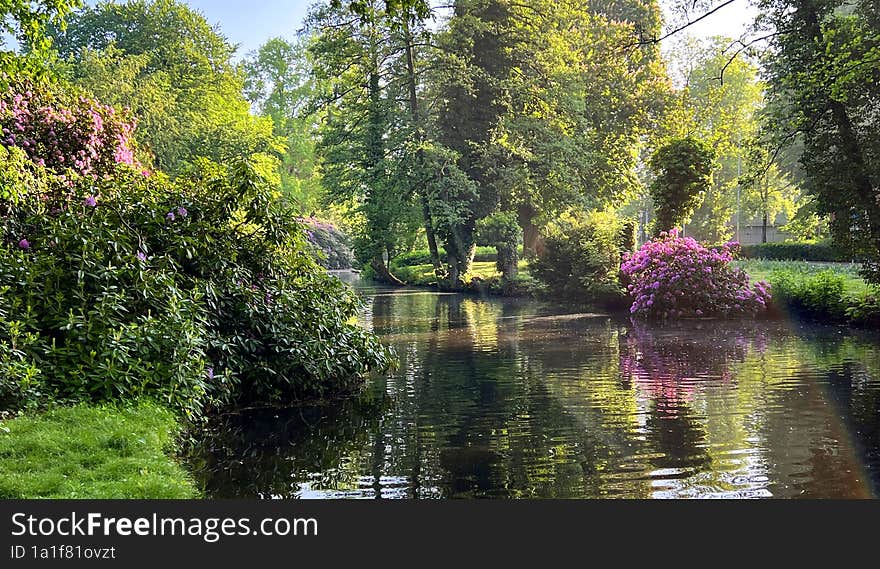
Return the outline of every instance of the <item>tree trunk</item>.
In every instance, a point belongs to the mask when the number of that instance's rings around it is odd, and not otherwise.
[[[421,116],[417,91],[417,80],[415,70],[415,56],[413,48],[413,40],[408,18],[403,26],[406,46],[406,57],[409,103],[410,111],[417,133],[417,138],[420,142],[423,138],[421,127]],[[415,188],[421,194],[423,221],[433,266],[436,274],[440,274],[442,270],[442,264],[439,253],[439,249],[434,230],[429,200],[425,188]],[[420,148],[417,152],[417,162],[421,165],[424,161],[424,152]]]
[[[541,236],[539,227],[533,223],[537,213],[532,206],[526,204],[518,207],[517,211],[518,221],[523,233],[523,244],[524,256],[529,257],[537,256],[539,252]]]
[[[502,279],[506,282],[511,282],[515,281],[518,275],[518,257],[515,245],[511,251],[510,248],[499,248],[497,252],[502,263],[501,264]]]
[[[422,195],[423,214],[425,231],[434,270],[437,275],[442,271],[442,264],[439,252],[439,248],[433,226],[429,203],[426,196]]]
[[[376,275],[376,279],[383,283],[398,286],[404,286],[405,283],[392,274],[381,255],[373,258],[371,262],[371,266]]]
[[[880,207],[878,207],[877,196],[869,175],[862,147],[857,137],[851,120],[843,104],[835,100],[832,104],[832,111],[841,139],[841,148],[853,166],[850,175],[855,185],[860,205],[868,214],[869,232],[870,238],[874,245],[880,246]]]
[[[459,288],[461,275],[459,269],[459,260],[455,255],[450,253],[448,256],[448,262],[449,266],[448,277],[450,288],[455,289]]]
[[[768,214],[766,208],[765,208],[763,212],[762,223],[762,244],[768,243],[767,242],[768,218]]]

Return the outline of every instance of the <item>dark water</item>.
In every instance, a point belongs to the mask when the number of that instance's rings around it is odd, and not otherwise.
[[[327,408],[251,413],[224,418],[204,440],[191,462],[211,497],[335,498],[682,498],[799,497],[814,498],[875,497],[880,491],[880,342],[877,337],[840,328],[805,327],[791,322],[689,322],[667,327],[652,327],[554,305],[520,300],[484,299],[419,290],[362,289],[369,299],[362,319],[399,352],[400,368],[389,376],[373,378],[364,397]]]

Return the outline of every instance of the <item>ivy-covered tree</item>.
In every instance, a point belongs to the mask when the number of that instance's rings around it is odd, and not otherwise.
[[[693,212],[699,205],[711,183],[716,157],[714,149],[701,140],[692,137],[670,140],[657,151],[651,159],[651,167],[656,177],[651,186],[651,193],[656,209],[654,231],[655,235],[677,228],[688,221]]]
[[[497,252],[496,265],[497,270],[502,273],[502,279],[507,282],[511,282],[516,279],[518,271],[518,262],[519,258],[518,247],[522,234],[514,212],[498,212],[479,221],[477,228],[477,243],[482,246],[488,246],[495,247]]]

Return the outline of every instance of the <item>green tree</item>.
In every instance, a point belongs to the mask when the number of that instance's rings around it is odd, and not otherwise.
[[[697,44],[678,51],[676,58],[687,61],[690,66],[683,79],[687,82],[679,95],[688,120],[680,125],[682,129],[706,142],[716,150],[718,167],[714,173],[712,183],[688,224],[688,232],[698,239],[711,243],[726,242],[733,234],[731,220],[737,211],[737,193],[738,179],[747,169],[749,143],[754,139],[760,126],[760,112],[763,107],[763,86],[758,77],[758,67],[745,56],[731,59],[727,49],[733,40],[720,37],[711,40],[708,45]]]
[[[206,157],[221,164],[254,154],[281,154],[284,142],[274,136],[272,121],[251,115],[249,102],[242,95],[243,81],[232,64],[233,46],[197,12],[174,0],[133,0],[122,4],[104,2],[71,14],[66,28],[51,27],[50,34],[63,61],[62,72],[68,79],[90,91],[106,103],[132,109],[139,119],[139,140],[155,157],[155,166],[170,173],[178,174],[192,169],[197,157]]]
[[[656,209],[654,232],[656,234],[677,228],[686,223],[712,183],[712,173],[715,167],[715,154],[714,149],[701,140],[689,137],[669,141],[655,153],[651,160],[651,167],[656,177],[651,186],[651,193]]]
[[[472,234],[477,221],[499,208],[515,212],[523,232],[526,253],[534,253],[541,225],[571,206],[593,207],[621,201],[639,185],[635,173],[639,145],[656,117],[664,89],[662,68],[656,47],[633,45],[637,30],[658,28],[660,11],[656,3],[599,3],[594,6],[579,1],[518,3],[507,0],[461,0],[456,2],[447,29],[437,38],[441,48],[433,86],[437,109],[438,140],[458,155],[457,165],[475,185],[477,192],[443,242],[465,272],[473,247]]]
[[[310,107],[315,95],[315,87],[306,52],[305,42],[290,42],[281,38],[273,38],[247,56],[241,66],[245,77],[244,92],[256,112],[273,120],[275,134],[286,141],[286,152],[282,160],[281,179],[283,192],[296,202],[303,213],[311,213],[320,208],[323,195],[316,153],[316,134],[322,115]]]
[[[864,274],[872,282],[880,282],[880,135],[876,110],[880,105],[880,6],[872,0],[762,0],[759,4],[763,15],[759,21],[772,35],[766,63],[772,109],[768,129],[772,136],[772,146],[778,148],[794,141],[803,141],[800,162],[804,171],[803,189],[816,198],[815,203],[820,214],[829,216],[831,233],[836,242],[854,255],[865,259]]]
[[[81,5],[81,0],[1,0],[0,5],[0,87],[4,87],[5,77],[24,73],[37,74],[45,69],[44,58],[51,45],[51,41],[46,32],[46,26],[63,27],[65,16]],[[29,48],[29,54],[22,56],[14,50],[6,49],[7,37],[15,39],[18,44]]]
[[[590,3],[571,1],[566,2],[511,3],[513,31],[508,49],[514,64],[502,85],[504,110],[486,153],[495,159],[491,166],[499,172],[498,192],[505,207],[516,210],[523,231],[526,251],[534,255],[540,226],[570,207],[598,208],[621,203],[640,189],[636,173],[639,146],[655,127],[668,88],[657,47],[632,45],[635,34],[660,27],[660,9],[656,2],[604,2]]]
[[[325,116],[320,132],[318,151],[323,167],[323,184],[330,200],[342,204],[351,204],[358,217],[354,225],[356,253],[361,261],[369,265],[379,279],[389,283],[402,284],[391,272],[388,263],[418,227],[418,212],[414,204],[414,190],[408,173],[414,157],[410,116],[406,106],[406,80],[401,80],[403,64],[401,56],[405,51],[396,30],[379,2],[373,2],[367,11],[353,14],[345,9],[319,5],[310,17],[309,26],[314,32],[309,48],[320,103]]]
[[[496,267],[501,274],[504,281],[511,282],[516,279],[518,271],[518,245],[521,239],[521,231],[515,215],[511,212],[500,212],[480,220],[477,227],[477,241],[478,245],[495,247],[497,252]]]

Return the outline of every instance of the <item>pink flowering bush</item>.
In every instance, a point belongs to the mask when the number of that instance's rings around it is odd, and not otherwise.
[[[666,318],[754,314],[764,311],[770,299],[769,285],[762,281],[751,284],[745,272],[729,265],[740,246],[736,243],[728,243],[716,249],[705,248],[692,238],[682,238],[675,231],[661,234],[657,239],[647,242],[635,254],[626,254],[620,271],[631,281],[627,289],[633,300],[631,314],[654,318]]]
[[[135,156],[133,135],[136,124],[111,107],[97,102],[85,96],[58,92],[50,88],[22,83],[0,93],[0,145],[21,148],[33,163],[46,169],[59,176],[82,176],[96,179],[110,174],[119,163],[138,167]]]

